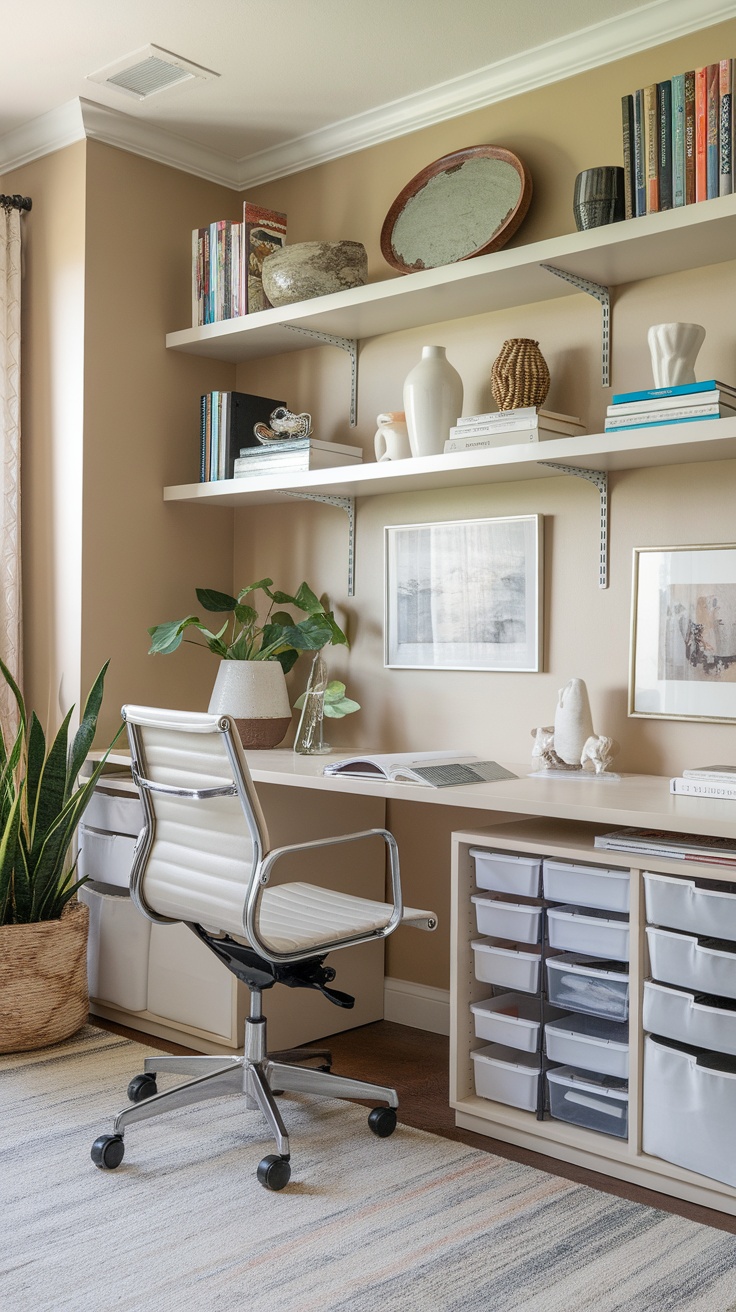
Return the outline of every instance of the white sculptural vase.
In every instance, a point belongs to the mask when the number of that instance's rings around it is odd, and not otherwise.
[[[648,342],[650,350],[654,383],[656,388],[671,387],[695,383],[695,361],[706,334],[702,325],[676,322],[653,325],[648,331]]]
[[[559,691],[554,720],[554,750],[563,761],[569,764],[580,765],[583,749],[586,742],[594,734],[592,718],[586,684],[582,679],[573,678]]]
[[[446,358],[445,348],[440,346],[423,346],[421,360],[408,374],[404,384],[403,395],[404,408],[412,455],[416,457],[443,453],[445,441],[449,438],[449,431],[462,413],[463,387],[461,377]]]
[[[210,714],[228,715],[234,720],[243,746],[247,748],[272,748],[282,741],[291,723],[292,715],[283,669],[278,661],[253,661],[221,660],[208,709]]]

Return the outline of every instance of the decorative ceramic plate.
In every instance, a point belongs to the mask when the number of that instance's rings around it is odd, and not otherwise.
[[[402,272],[411,272],[461,261],[500,249],[511,237],[526,215],[532,195],[531,176],[523,163],[511,152],[499,147],[482,145],[464,149],[442,157],[426,167],[405,186],[390,208],[382,226],[381,249],[386,262]]]

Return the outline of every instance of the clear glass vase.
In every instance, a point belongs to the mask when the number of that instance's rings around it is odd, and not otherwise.
[[[317,652],[313,660],[293,748],[295,753],[305,755],[316,755],[328,753],[332,748],[323,739],[324,706],[324,696],[328,681],[327,670],[321,652]]]

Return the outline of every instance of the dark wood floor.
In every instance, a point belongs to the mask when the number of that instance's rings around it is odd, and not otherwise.
[[[465,1143],[480,1149],[622,1197],[661,1209],[736,1234],[736,1217],[732,1217],[592,1172],[530,1151],[457,1128],[449,1101],[449,1040],[445,1037],[386,1021],[381,1021],[329,1037],[323,1044],[332,1050],[334,1070],[341,1074],[387,1084],[397,1089],[399,1100],[399,1120],[405,1124]],[[191,1050],[113,1024],[98,1017],[90,1017],[91,1023],[165,1051],[186,1053]]]

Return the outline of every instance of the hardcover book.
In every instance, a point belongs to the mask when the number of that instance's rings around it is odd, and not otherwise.
[[[673,207],[672,141],[672,89],[670,81],[664,81],[657,84],[659,171],[659,207],[662,212]]]
[[[653,399],[610,404],[607,408],[607,416],[612,417],[649,413],[655,410],[666,412],[674,412],[685,407],[690,408],[717,409],[720,404],[725,404],[732,410],[736,405],[736,394],[715,389],[700,393],[665,396]]]
[[[687,406],[671,409],[654,409],[647,411],[630,413],[619,416],[610,414],[605,421],[605,431],[663,423],[674,423],[689,420],[731,418],[736,414],[736,406],[716,403],[712,405],[696,406]]]
[[[695,70],[695,198],[696,202],[707,199],[707,134],[708,112],[708,87],[707,82],[708,68],[704,66]]]
[[[733,60],[727,59],[720,62],[719,81],[719,195],[725,195],[733,192]]]
[[[684,110],[685,132],[685,204],[694,203],[696,198],[695,171],[696,149],[695,101],[695,70],[690,70],[684,74]]]
[[[657,400],[664,397],[695,394],[703,392],[719,391],[736,395],[736,386],[723,383],[718,380],[712,379],[693,383],[683,384],[667,387],[616,394],[612,397],[612,402],[616,404],[629,402]]]
[[[720,71],[719,64],[715,63],[707,66],[707,118],[706,159],[706,182],[707,198],[711,199],[719,196],[719,116],[720,106],[719,77]]]
[[[646,213],[658,212],[660,207],[659,190],[659,125],[657,83],[644,88],[644,143],[646,190]]]
[[[672,145],[673,207],[681,207],[686,203],[685,198],[685,74],[680,74],[672,78]]]
[[[736,799],[736,779],[725,780],[700,779],[680,777],[670,779],[670,792],[679,795],[702,797],[730,800]]]
[[[638,218],[646,214],[646,172],[644,118],[644,89],[638,89],[634,94],[634,166],[635,188],[635,213]]]
[[[270,415],[275,408],[286,405],[284,401],[238,392],[211,392],[203,396],[201,401],[200,448],[200,482],[233,478],[235,462],[241,448],[260,445],[253,431],[255,423],[267,423]]]
[[[261,270],[265,256],[285,245],[287,218],[285,214],[269,210],[246,201],[243,205],[243,231],[241,269],[241,300],[244,313],[251,313],[272,307],[263,290]]]
[[[622,130],[623,148],[625,218],[629,219],[635,216],[635,183],[634,160],[634,101],[632,95],[623,95],[622,100]]]

